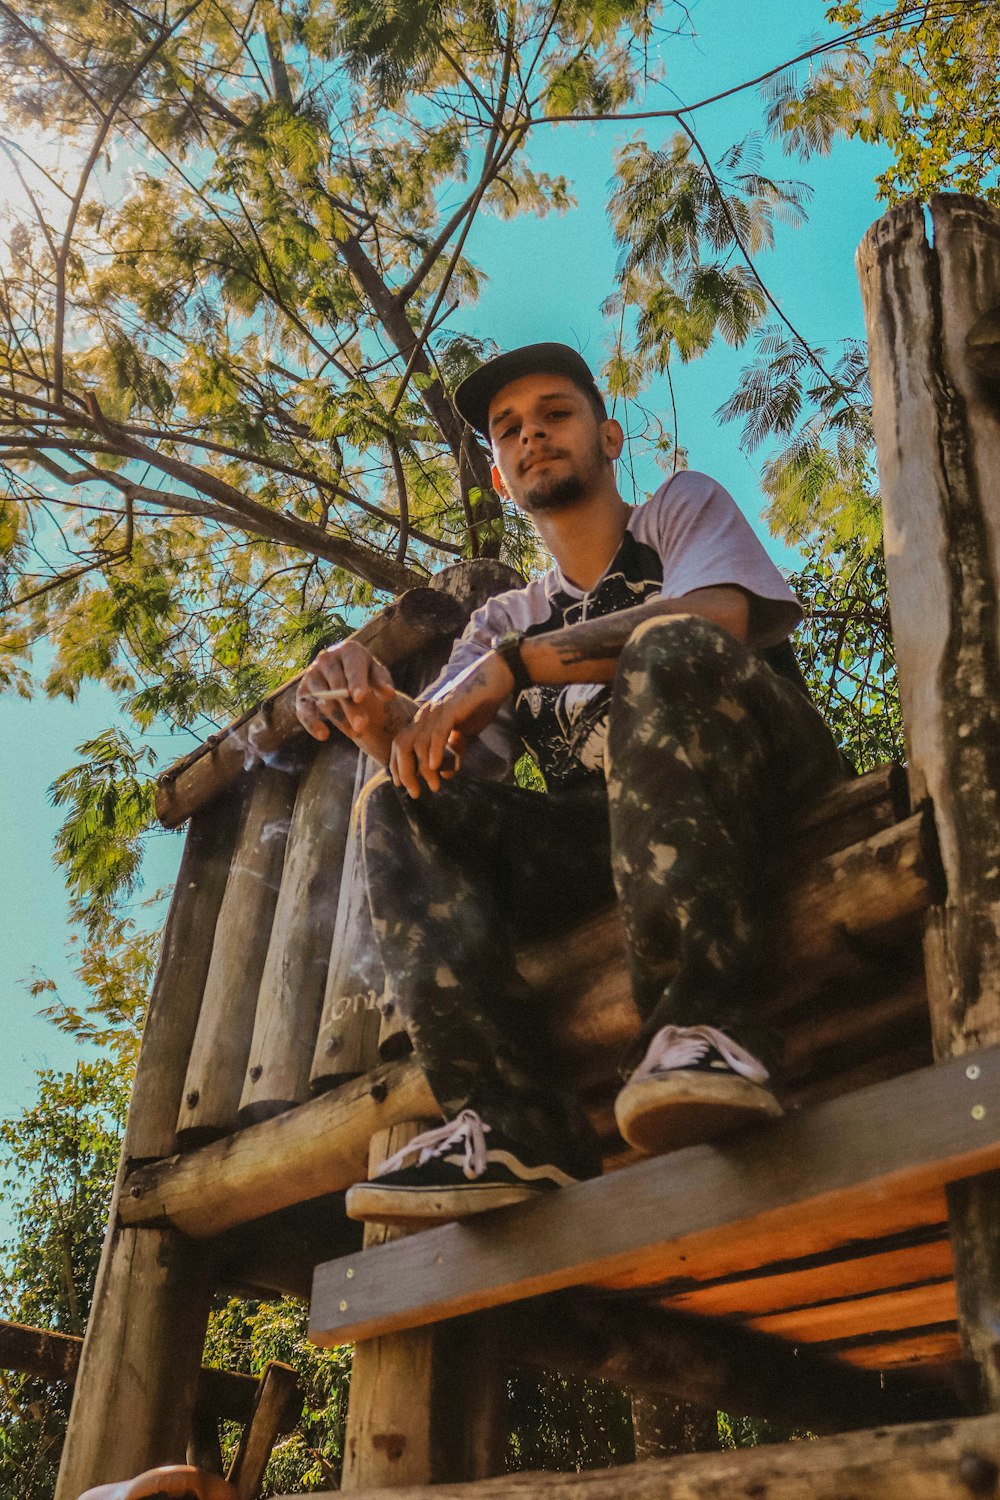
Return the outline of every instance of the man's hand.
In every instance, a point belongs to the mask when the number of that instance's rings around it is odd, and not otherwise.
[[[442,780],[454,775],[459,766],[463,750],[495,717],[500,707],[513,688],[513,674],[500,657],[491,651],[478,661],[473,668],[451,685],[448,691],[433,701],[420,705],[412,721],[396,733],[393,739],[389,767],[395,784],[404,788],[415,799],[421,794],[421,777],[431,791],[439,790]]]
[[[330,724],[334,724],[352,739],[359,740],[369,728],[383,723],[385,707],[396,695],[390,672],[364,646],[349,640],[321,651],[300,679],[296,692],[296,713],[304,728],[317,740],[324,741],[329,738]]]

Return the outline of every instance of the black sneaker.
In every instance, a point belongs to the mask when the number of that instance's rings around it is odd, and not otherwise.
[[[354,1185],[346,1194],[346,1213],[352,1219],[383,1224],[442,1223],[514,1204],[578,1180],[553,1164],[529,1152],[485,1123],[475,1111],[467,1109],[453,1120],[422,1133],[384,1162],[372,1180]]]
[[[718,1028],[702,1025],[687,1027],[666,1026],[654,1035],[643,1061],[620,1092],[614,1106],[619,1131],[628,1144],[650,1155],[716,1139],[756,1120],[780,1117],[783,1112],[776,1098],[765,1086],[770,1074],[760,1062]]]

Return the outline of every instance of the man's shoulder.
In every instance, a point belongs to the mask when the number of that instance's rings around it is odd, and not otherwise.
[[[556,575],[553,569],[541,577],[530,580],[523,585],[492,596],[473,615],[472,624],[482,629],[487,628],[494,634],[510,629],[525,630],[547,618],[552,610],[551,598],[555,588]]]
[[[633,517],[652,514],[661,511],[669,511],[722,498],[735,505],[728,491],[715,479],[703,471],[683,469],[672,474],[643,502],[634,508]]]

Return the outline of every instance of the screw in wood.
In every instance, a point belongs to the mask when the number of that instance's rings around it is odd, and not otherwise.
[[[249,1077],[252,1082],[257,1082],[262,1075],[263,1069],[261,1065],[255,1065],[249,1069]]]
[[[985,1107],[981,1104],[977,1104],[972,1107],[971,1116],[977,1122],[984,1119],[986,1112]]]
[[[388,1091],[387,1086],[384,1082],[377,1082],[370,1087],[370,1096],[377,1102],[383,1102],[387,1096]]]
[[[346,1279],[352,1279],[355,1274],[354,1268],[348,1268],[346,1271]]]
[[[339,1304],[339,1310],[342,1312],[346,1312],[348,1305],[347,1300],[341,1300]]]
[[[197,1090],[192,1090],[186,1095],[185,1102],[189,1109],[194,1109],[197,1105],[201,1096]]]
[[[974,1081],[978,1079],[981,1071],[979,1065],[971,1064],[965,1070],[966,1076],[970,1081]]]

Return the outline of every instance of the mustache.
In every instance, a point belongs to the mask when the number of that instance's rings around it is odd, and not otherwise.
[[[545,460],[563,458],[567,456],[565,451],[547,449],[540,453],[535,453],[520,462],[518,466],[518,474],[525,474],[536,464]]]

